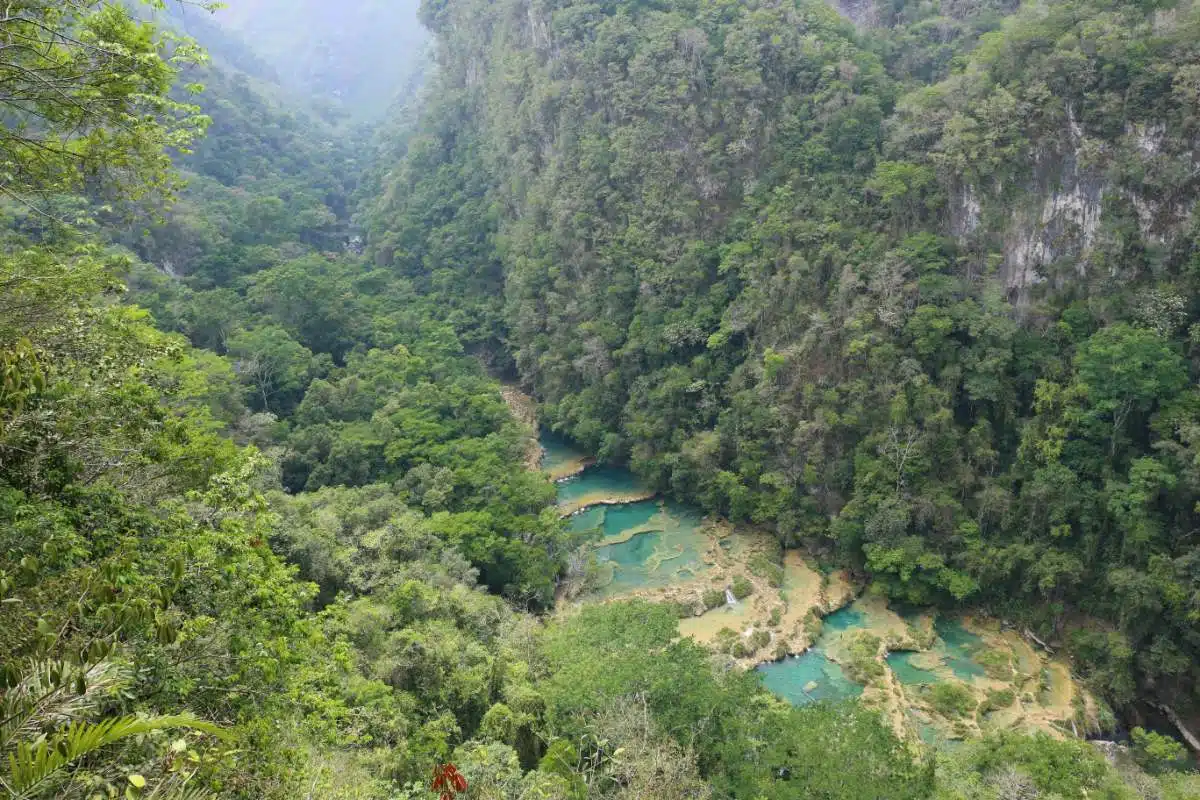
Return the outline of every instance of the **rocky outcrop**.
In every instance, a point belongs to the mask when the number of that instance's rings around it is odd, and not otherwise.
[[[983,257],[999,248],[1001,259],[998,276],[1015,303],[1027,301],[1031,287],[1048,280],[1087,276],[1095,265],[1093,257],[1104,238],[1104,228],[1115,209],[1132,209],[1139,235],[1147,246],[1168,247],[1184,230],[1195,203],[1190,197],[1155,191],[1130,179],[1128,175],[1176,174],[1190,168],[1200,177],[1200,160],[1195,153],[1168,146],[1165,124],[1128,123],[1124,136],[1108,142],[1088,135],[1068,106],[1065,126],[1057,140],[1036,145],[1028,174],[1018,187],[999,182],[988,188],[965,183],[950,189],[948,231],[960,244]],[[1056,264],[1070,267],[1052,275],[1049,267]]]

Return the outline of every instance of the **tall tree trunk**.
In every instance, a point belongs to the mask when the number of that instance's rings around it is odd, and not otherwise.
[[[1187,727],[1180,716],[1168,705],[1160,703],[1153,704],[1162,711],[1176,728],[1193,751],[1200,754],[1200,738]]]

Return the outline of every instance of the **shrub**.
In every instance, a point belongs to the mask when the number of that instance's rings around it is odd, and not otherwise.
[[[970,690],[961,684],[953,682],[946,682],[933,685],[929,691],[929,700],[934,710],[942,716],[948,718],[956,718],[965,716],[973,713],[976,707],[976,701]]]
[[[726,600],[724,592],[718,589],[710,589],[705,591],[702,596],[702,601],[706,610],[711,610],[725,604]]]
[[[1003,709],[1012,705],[1016,698],[1013,690],[1009,689],[1001,690],[989,690],[982,707],[981,711],[985,713],[989,711]]]
[[[1131,732],[1133,758],[1139,765],[1151,772],[1157,772],[1182,764],[1186,755],[1184,747],[1172,737],[1143,729],[1136,726]]]
[[[741,600],[753,594],[754,588],[750,580],[743,575],[736,575],[733,580],[731,590],[735,598]]]
[[[805,616],[803,623],[804,630],[811,640],[814,641],[819,637],[823,629],[823,619],[810,609]]]
[[[986,674],[993,679],[1002,680],[1010,680],[1014,677],[1010,654],[1003,651],[988,649],[976,654],[975,659],[983,668]]]
[[[748,566],[752,574],[765,579],[774,589],[782,586],[784,571],[781,565],[774,562],[764,553],[757,553],[748,561]]]
[[[713,647],[720,652],[727,653],[734,653],[734,648],[741,644],[741,637],[734,631],[730,628],[726,627],[718,631],[713,641]]]
[[[846,635],[848,662],[845,666],[850,677],[857,682],[865,684],[884,675],[885,670],[878,658],[881,639],[865,631],[855,631]]]
[[[688,603],[676,601],[669,603],[669,605],[680,619],[690,618],[690,617],[694,616],[694,606]]]

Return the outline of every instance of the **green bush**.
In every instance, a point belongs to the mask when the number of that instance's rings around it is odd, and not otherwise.
[[[784,571],[782,565],[771,560],[769,556],[763,553],[757,553],[748,561],[748,566],[752,574],[765,579],[774,588],[782,587]]]
[[[701,599],[706,610],[717,608],[725,604],[726,598],[723,591],[714,588],[704,591]]]
[[[730,628],[726,627],[717,632],[712,644],[717,651],[724,653],[735,654],[735,648],[741,644],[741,638],[738,633]]]
[[[973,714],[976,707],[976,701],[970,690],[961,684],[954,682],[946,682],[933,685],[928,692],[929,702],[936,712],[945,718],[957,718]]]
[[[1015,700],[1015,692],[1010,689],[1005,689],[1001,690],[989,690],[981,709],[985,713],[989,711],[1003,709],[1012,705]]]
[[[1186,754],[1184,747],[1172,737],[1143,729],[1136,726],[1131,733],[1133,758],[1141,766],[1150,772],[1158,772],[1183,764]]]
[[[848,633],[845,640],[848,657],[845,667],[850,677],[857,682],[866,684],[885,675],[885,668],[879,660],[880,638],[862,630]]]
[[[999,680],[1012,680],[1014,672],[1011,661],[1011,655],[1004,651],[988,649],[975,654],[975,659],[983,668],[989,677]]]
[[[694,606],[688,603],[675,601],[668,604],[673,610],[676,615],[681,619],[685,619],[694,616]]]
[[[741,600],[753,594],[754,588],[750,580],[743,575],[736,575],[733,580],[731,590],[736,599]]]

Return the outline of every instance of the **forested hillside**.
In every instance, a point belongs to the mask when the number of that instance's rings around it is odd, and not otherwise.
[[[555,484],[528,466],[531,430],[510,412],[496,375],[520,381],[540,398],[543,420],[609,461],[628,462],[657,487],[854,569],[900,601],[989,610],[1020,621],[1067,650],[1129,722],[1159,702],[1195,725],[1200,580],[1194,536],[1192,207],[1197,15],[1190,4],[987,4],[607,3],[427,0],[421,15],[440,43],[439,71],[420,96],[399,67],[418,31],[409,5],[234,3],[228,20],[150,2],[25,0],[0,12],[0,634],[0,796],[15,798],[326,798],[330,800],[808,799],[1195,798],[1178,743],[1139,728],[1114,758],[1069,733],[997,732],[950,750],[927,747],[855,702],[792,707],[726,658],[679,634],[677,606],[624,600],[556,614],[556,592],[584,544],[555,509]],[[344,124],[380,113],[399,112],[370,130]]]
[[[495,360],[506,360],[540,400],[548,423],[609,460],[627,461],[652,484],[735,520],[770,525],[786,545],[804,543],[861,570],[898,601],[978,607],[1019,620],[1070,649],[1087,675],[1118,707],[1164,703],[1200,723],[1200,545],[1197,541],[1197,232],[1200,9],[1190,2],[925,3],[626,2],[605,4],[444,0],[423,5],[423,19],[439,36],[439,72],[420,131],[373,216],[371,257],[471,310],[458,330]]]

